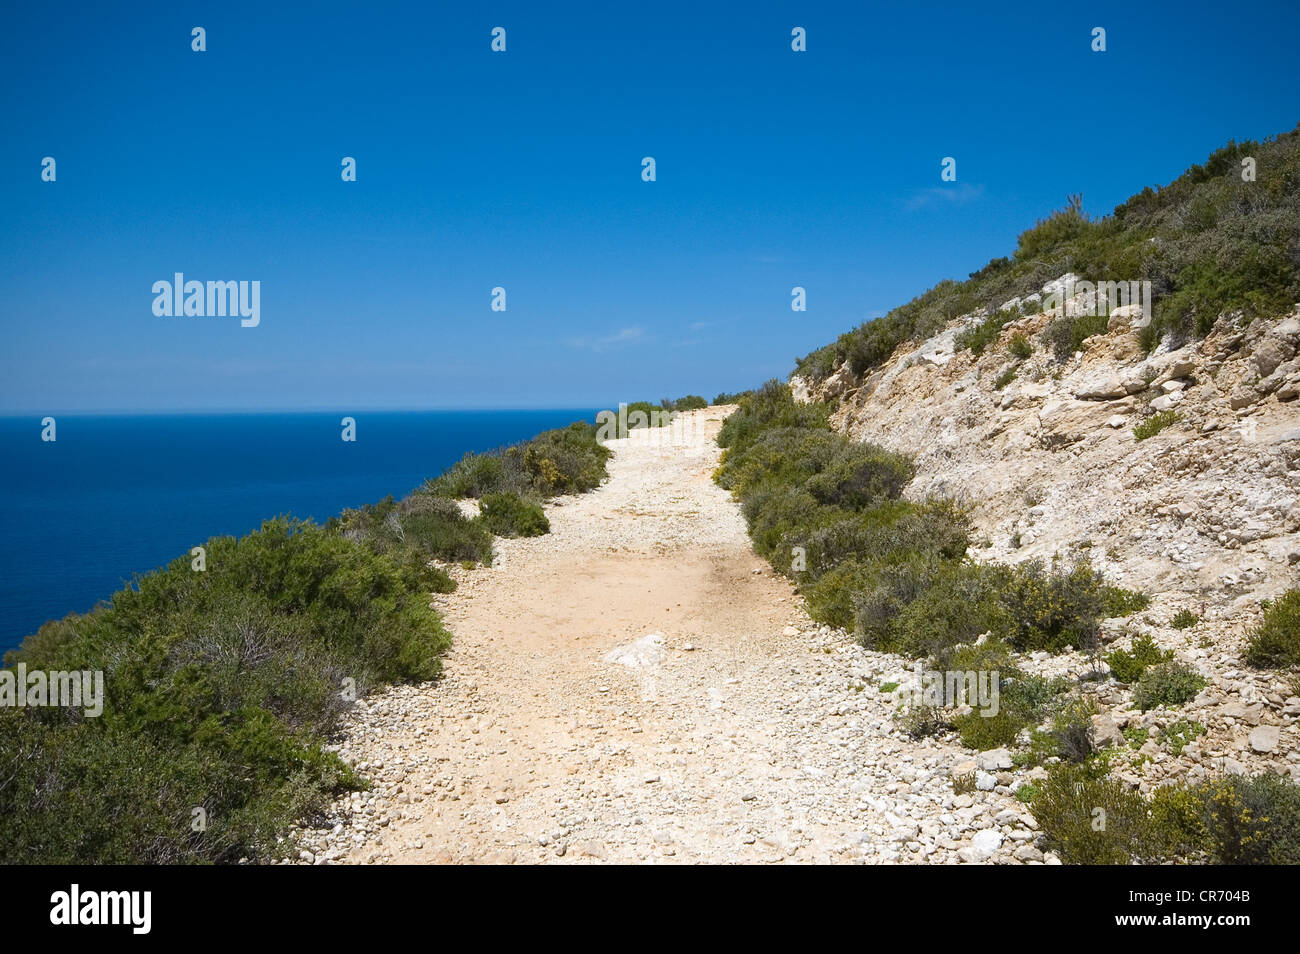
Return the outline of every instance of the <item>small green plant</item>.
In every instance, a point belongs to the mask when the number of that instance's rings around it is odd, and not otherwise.
[[[899,682],[882,682],[879,688],[880,692],[885,693],[893,693],[899,686]]]
[[[897,720],[901,729],[912,739],[918,739],[936,735],[950,728],[950,725],[939,708],[931,706],[921,705],[908,708],[899,715]]]
[[[1128,651],[1118,648],[1108,653],[1105,659],[1116,679],[1124,683],[1132,683],[1137,681],[1148,667],[1171,661],[1175,657],[1173,651],[1161,651],[1149,635],[1143,634],[1132,639],[1132,648]]]
[[[1140,749],[1149,739],[1149,732],[1145,727],[1139,726],[1130,726],[1123,729],[1122,733],[1129,747],[1134,750]]]
[[[1156,435],[1168,427],[1181,420],[1181,416],[1173,410],[1169,410],[1155,413],[1133,428],[1133,434],[1137,441],[1142,441]]]
[[[1021,317],[1018,307],[998,311],[972,327],[964,330],[957,335],[954,342],[954,349],[959,350],[968,349],[977,357],[981,355],[988,345],[997,340],[1006,324]]]
[[[1034,350],[1034,346],[1026,336],[1017,330],[1012,336],[1008,344],[1008,352],[1013,356],[1022,360],[1029,358],[1032,354]]]
[[[1173,707],[1182,705],[1194,698],[1205,685],[1205,679],[1192,668],[1180,662],[1173,661],[1151,666],[1143,672],[1133,689],[1133,704],[1144,711],[1160,706]]]
[[[1260,623],[1250,635],[1245,659],[1254,667],[1279,667],[1300,665],[1300,587],[1290,590],[1275,601],[1266,601],[1262,604],[1263,614]]]
[[[1000,373],[995,380],[994,385],[994,390],[1002,390],[1007,386],[1017,377],[1017,369],[1014,365]]]
[[[1033,783],[1026,783],[1021,785],[1016,789],[1015,794],[1016,799],[1025,804],[1032,804],[1040,790],[1039,784]]]
[[[1200,620],[1199,616],[1187,609],[1183,609],[1174,615],[1170,623],[1171,627],[1181,630],[1195,626]]]
[[[1199,723],[1191,720],[1180,720],[1170,724],[1161,730],[1160,736],[1162,743],[1166,745],[1173,755],[1180,755],[1186,745],[1198,737],[1205,734],[1205,727]]]
[[[977,791],[976,776],[974,772],[970,772],[953,776],[952,780],[953,790],[955,794],[968,794]]]

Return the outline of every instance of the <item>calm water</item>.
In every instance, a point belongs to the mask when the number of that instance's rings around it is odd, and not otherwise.
[[[158,567],[214,535],[241,535],[257,527],[264,518],[286,513],[323,521],[349,507],[407,493],[467,453],[499,447],[579,419],[594,420],[593,409],[572,410],[392,412],[350,413],[357,421],[357,442],[342,441],[341,413],[247,414],[152,416],[57,416],[57,442],[42,442],[40,416],[0,418],[0,652],[13,647],[46,620],[88,610],[137,574]]]

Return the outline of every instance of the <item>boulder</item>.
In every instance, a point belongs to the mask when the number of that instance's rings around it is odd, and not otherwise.
[[[1095,748],[1103,748],[1113,746],[1122,746],[1125,741],[1121,731],[1113,718],[1109,713],[1101,713],[1091,717],[1091,725],[1088,732],[1089,738]]]
[[[1170,410],[1184,400],[1184,393],[1181,391],[1174,391],[1163,395],[1151,401],[1151,408],[1158,412],[1162,412]]]
[[[1112,400],[1126,396],[1129,392],[1117,373],[1110,371],[1104,371],[1087,376],[1078,383],[1075,389],[1075,396],[1081,400]]]
[[[1255,752],[1263,754],[1276,752],[1280,739],[1280,730],[1278,726],[1270,725],[1260,725],[1252,730],[1249,737],[1250,748]]]

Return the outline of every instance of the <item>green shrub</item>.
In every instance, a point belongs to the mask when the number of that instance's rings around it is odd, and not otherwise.
[[[969,545],[966,515],[946,501],[930,501],[922,505],[900,500],[885,501],[853,514],[819,507],[811,496],[796,490],[799,504],[781,513],[777,538],[803,546],[806,551],[806,578],[814,579],[845,562],[864,555],[908,551],[956,560],[964,554]],[[782,572],[788,572],[789,551],[769,555],[762,547],[755,547]],[[772,513],[764,513],[754,524],[756,543],[769,525]],[[774,497],[768,509],[775,509],[776,501]],[[796,513],[801,522],[791,522]]]
[[[1025,651],[1044,649],[1059,651],[1068,645],[1080,649],[1088,648],[1095,642],[1099,622],[1125,603],[1142,602],[1105,583],[1104,578],[1085,561],[1081,561],[1066,571],[1053,566],[1050,570],[1039,560],[1021,563],[1008,573],[1001,591],[1001,600],[1015,622],[1008,641],[1016,648]]]
[[[1045,327],[1042,333],[1043,342],[1050,347],[1056,360],[1063,361],[1082,349],[1086,338],[1106,333],[1109,317],[1102,314],[1064,316],[1056,318]]]
[[[358,694],[384,682],[435,679],[450,638],[429,603],[428,576],[332,529],[280,517],[243,538],[217,537],[206,542],[206,571],[194,572],[188,555],[137,579],[92,613],[48,624],[5,659],[36,669],[102,670],[106,689],[102,716],[84,719],[79,710],[29,708],[0,710],[0,764],[7,768],[0,790],[0,859],[8,863],[189,863],[271,859],[291,845],[276,841],[291,823],[324,811],[336,794],[359,784],[350,770],[323,746],[335,734],[351,686]],[[208,812],[208,830],[197,833],[190,827],[195,806]]]
[[[909,656],[933,656],[959,644],[973,643],[983,632],[1006,633],[1014,625],[998,596],[998,586],[1001,576],[997,569],[953,561],[932,562],[928,577],[919,593],[892,593],[888,617],[877,622],[874,616],[872,631],[863,624],[862,633],[882,632],[877,641]],[[860,619],[866,619],[860,604]]]
[[[1175,756],[1180,755],[1187,744],[1204,734],[1206,730],[1201,724],[1191,720],[1178,720],[1161,729],[1161,740]]]
[[[542,507],[537,501],[523,498],[516,492],[486,494],[482,499],[479,518],[491,533],[505,537],[531,537],[549,533],[550,525]]]
[[[1014,357],[1023,360],[1028,358],[1032,355],[1034,348],[1032,343],[1022,332],[1014,332],[1008,344],[1008,352]]]
[[[1107,585],[1102,587],[1103,610],[1107,618],[1126,617],[1145,609],[1150,605],[1151,599],[1149,595],[1141,592]]]
[[[1003,691],[1007,686],[1009,681],[1021,679],[1023,675],[1015,663],[1011,647],[994,636],[977,643],[955,644],[943,647],[932,656],[929,662],[929,668],[939,671],[952,671],[999,672]]]
[[[1174,659],[1173,651],[1161,651],[1149,635],[1136,636],[1132,641],[1132,649],[1128,651],[1117,648],[1106,655],[1106,660],[1114,677],[1122,683],[1135,683],[1148,667],[1168,662]]]
[[[828,405],[815,403],[799,404],[794,401],[789,389],[783,382],[772,378],[760,388],[741,396],[737,410],[726,418],[716,440],[720,447],[739,450],[766,430],[783,427],[805,428],[813,430],[827,431],[830,411]]]
[[[1056,755],[1064,761],[1078,764],[1084,762],[1095,753],[1090,736],[1091,718],[1097,711],[1095,704],[1086,698],[1072,697],[1064,704],[1059,706],[1053,718],[1050,734],[1055,743]]]
[[[997,312],[974,325],[958,333],[954,340],[954,350],[968,349],[978,358],[990,344],[997,340],[1006,324],[1020,317],[1019,309],[1005,309]]]
[[[437,478],[426,482],[423,492],[429,495],[443,497],[481,497],[488,493],[511,492],[519,494],[548,496],[585,492],[599,486],[607,475],[606,464],[612,453],[597,440],[597,428],[588,422],[575,422],[567,427],[544,432],[529,440],[506,448],[479,454],[468,454]],[[644,404],[659,415],[664,413],[660,408]]]
[[[1250,634],[1245,658],[1254,667],[1279,667],[1300,665],[1300,588],[1293,588],[1275,601],[1263,603],[1263,615],[1259,625]]]
[[[1205,680],[1195,670],[1180,662],[1166,662],[1147,667],[1142,673],[1133,690],[1133,704],[1144,711],[1160,706],[1173,707],[1182,705],[1194,698],[1205,685]]]
[[[1280,776],[1265,773],[1252,776],[1227,775],[1191,786],[1177,784],[1158,787],[1148,800],[1106,775],[1104,764],[1095,761],[1076,766],[1063,763],[1049,770],[1049,777],[1033,798],[1032,809],[1048,844],[1068,864],[1148,864],[1205,860],[1213,864],[1257,864],[1290,865],[1300,863],[1300,787]]]
[[[1253,776],[1225,776],[1206,783],[1203,790],[1201,823],[1205,832],[1205,847],[1211,863],[1290,865],[1300,864],[1300,787],[1281,777],[1269,773]]]
[[[694,395],[688,395],[674,400],[668,399],[661,400],[661,407],[670,411],[681,412],[706,408],[710,405],[702,396]]]
[[[598,487],[607,476],[606,464],[612,452],[597,441],[597,428],[585,422],[576,422],[565,428],[547,431],[520,445],[507,449],[506,454],[521,459],[524,472],[530,479],[530,489],[546,497],[557,495],[584,493]]]
[[[376,504],[344,511],[338,523],[347,538],[367,542],[376,552],[386,554],[398,560],[405,560],[404,551],[410,551],[412,562],[426,562],[435,559],[451,562],[466,560],[490,564],[492,559],[491,533],[482,525],[466,518],[453,500],[422,491],[417,492],[396,503],[391,496]]]
[[[954,794],[959,795],[973,793],[977,791],[977,778],[975,772],[971,772],[952,776],[952,786]]]
[[[805,482],[805,489],[822,504],[849,509],[859,509],[881,500],[897,497],[915,475],[910,460],[871,444],[861,444],[842,439],[837,452],[825,466]]]
[[[915,740],[936,735],[948,730],[951,726],[944,717],[942,710],[934,706],[918,705],[902,710],[897,717],[900,729],[911,738]]]
[[[1048,769],[1048,776],[1033,799],[1032,809],[1049,849],[1055,851],[1063,862],[1071,864],[1120,865],[1133,862],[1150,863],[1162,859],[1162,848],[1158,847],[1146,800],[1120,782],[1109,777],[1102,762],[1090,761],[1077,764],[1062,762]]]
[[[964,746],[980,751],[1014,744],[1019,732],[1026,724],[1019,714],[1003,707],[995,715],[983,715],[978,709],[952,719],[952,726],[957,730]]]
[[[669,425],[675,416],[671,401],[665,400],[660,406],[647,401],[637,401],[626,404],[627,426],[629,430],[644,427],[657,427]]]
[[[478,498],[487,493],[522,488],[526,483],[517,459],[499,452],[469,453],[437,478],[426,483],[425,489],[432,494],[457,498]]]
[[[1017,376],[1018,369],[1015,366],[1005,369],[995,380],[994,385],[994,390],[1002,390],[1012,382]]]
[[[1186,609],[1182,609],[1177,612],[1171,620],[1170,627],[1181,630],[1195,626],[1201,620],[1198,615]]]
[[[1065,681],[1024,674],[1008,661],[1009,649],[1004,645],[991,640],[978,646],[961,648],[953,655],[950,669],[959,671],[995,672],[999,674],[998,710],[996,715],[985,716],[977,709],[953,719],[952,723],[961,736],[964,745],[980,750],[1016,744],[1021,731],[1040,722],[1049,709],[1065,710],[1057,699],[1068,687]],[[1038,741],[1039,752],[1030,755],[1029,762],[1039,762],[1048,757],[1061,755],[1061,742],[1054,734],[1049,733]],[[1066,733],[1067,720],[1062,720],[1061,733]],[[1047,748],[1042,748],[1042,741],[1047,741]]]
[[[1181,416],[1173,410],[1154,413],[1132,429],[1136,440],[1141,441],[1156,435],[1168,427],[1181,420]]]

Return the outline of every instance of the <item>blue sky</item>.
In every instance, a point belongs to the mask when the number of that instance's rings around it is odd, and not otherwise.
[[[96,6],[73,14],[49,5],[8,5],[0,19],[0,335],[0,411],[583,406],[745,388],[789,372],[796,358],[948,277],[960,278],[1013,248],[1018,233],[1080,191],[1087,211],[1100,215],[1143,186],[1166,182],[1231,138],[1264,138],[1300,121],[1300,8],[1295,4],[1126,3],[980,4],[362,4],[170,3]],[[180,271],[189,279],[261,281],[261,325],[242,329],[236,319],[156,318],[151,285]],[[790,51],[791,27],[807,28],[808,52]],[[790,311],[792,286],[807,288],[808,312]],[[957,183],[940,182],[942,157],[957,158]],[[357,158],[358,181],[340,181],[341,157]],[[191,27],[207,29],[207,52],[190,51]],[[656,157],[657,182],[641,182],[641,157]],[[505,54],[489,50],[493,26],[508,30]],[[1090,51],[1092,27],[1107,28],[1107,52]],[[42,157],[57,159],[57,182],[40,181]],[[489,309],[493,286],[507,289],[507,311]]]

